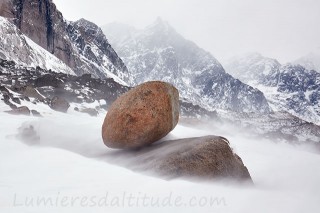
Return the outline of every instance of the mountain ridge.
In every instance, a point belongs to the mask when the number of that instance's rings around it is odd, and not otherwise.
[[[103,30],[108,37],[118,39],[114,40],[109,40],[125,63],[133,77],[130,85],[134,85],[151,80],[160,80],[168,82],[176,86],[181,92],[181,96],[191,102],[199,105],[209,110],[222,109],[228,109],[234,111],[258,112],[260,113],[271,112],[264,95],[259,91],[245,84],[226,73],[220,62],[216,59],[208,52],[200,48],[193,42],[186,39],[178,33],[166,22],[158,18],[154,23],[148,26],[143,30],[124,30],[125,26],[121,25],[122,30],[118,30],[114,35],[106,25]],[[121,34],[121,32],[127,32],[129,31],[134,33],[129,35],[125,34]],[[111,28],[115,29],[115,23],[113,23]]]
[[[274,59],[266,58],[261,55],[257,58],[255,54],[251,54],[238,58],[232,59],[225,67],[228,72],[252,86],[258,88],[263,91],[273,109],[279,111],[283,110],[288,112],[307,121],[320,124],[320,73],[313,70],[309,70],[302,66],[289,63],[285,64],[281,64]]]

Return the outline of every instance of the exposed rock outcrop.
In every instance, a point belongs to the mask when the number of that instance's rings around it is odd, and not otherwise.
[[[56,7],[52,0],[5,0],[1,2],[0,15],[9,19],[19,28],[21,32],[27,36],[33,41],[49,52],[53,54],[67,65],[72,68],[75,73],[79,75],[86,73],[90,73],[97,77],[105,78],[108,77],[113,77],[119,80],[127,81],[129,79],[127,68],[108,42],[101,29],[96,25],[83,19],[76,22],[69,22],[64,19],[62,14]]]

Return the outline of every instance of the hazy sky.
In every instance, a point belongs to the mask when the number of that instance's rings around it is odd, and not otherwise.
[[[209,51],[219,60],[223,61],[235,55],[255,51],[260,52],[266,56],[276,58],[283,62],[291,61],[309,52],[314,51],[320,52],[320,0],[53,0],[56,4],[58,8],[68,20],[76,20],[82,17],[94,22],[100,26],[114,21],[126,23],[141,28],[151,23],[159,16],[168,21],[176,30],[187,38],[195,42],[201,47]]]

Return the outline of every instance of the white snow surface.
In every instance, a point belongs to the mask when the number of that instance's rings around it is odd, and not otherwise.
[[[74,71],[62,61],[46,50],[41,47],[26,36],[20,32],[20,31],[15,25],[11,23],[5,18],[0,16],[0,58],[3,59],[13,61],[17,64],[26,67],[34,67],[34,68],[38,66],[44,69],[48,70],[50,69],[55,72],[60,72],[75,75]]]
[[[101,137],[101,126],[106,112],[100,112],[99,117],[92,117],[71,110],[72,106],[67,114],[51,111],[47,105],[37,105],[37,110],[45,117],[41,118],[22,116],[15,116],[2,112],[10,108],[1,103],[0,108],[0,212],[131,212],[237,212],[319,212],[320,194],[320,155],[310,147],[294,146],[282,143],[273,143],[267,140],[258,140],[250,138],[250,134],[244,135],[239,133],[234,129],[230,129],[206,131],[187,127],[180,124],[164,139],[172,139],[201,136],[210,134],[221,135],[229,139],[232,148],[240,156],[247,167],[255,184],[253,187],[228,184],[223,183],[193,182],[182,180],[175,180],[169,181],[137,173],[116,165],[111,164],[104,160],[104,156],[114,152],[103,144]],[[22,142],[17,135],[21,126],[27,127],[33,125],[38,140]],[[38,200],[47,199],[47,205]],[[143,201],[145,195],[148,199]],[[159,203],[155,202],[158,198]]]

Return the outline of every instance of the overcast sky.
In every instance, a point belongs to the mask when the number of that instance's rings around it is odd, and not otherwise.
[[[209,51],[219,60],[223,61],[235,55],[254,51],[262,53],[266,56],[276,58],[284,63],[295,59],[312,51],[320,52],[320,0],[53,0],[66,19],[71,20],[76,20],[80,18],[85,18],[92,21],[100,26],[112,22],[120,22],[129,24],[139,28],[142,28],[151,23],[159,16],[166,20],[180,33],[188,39],[193,41],[203,48]]]

